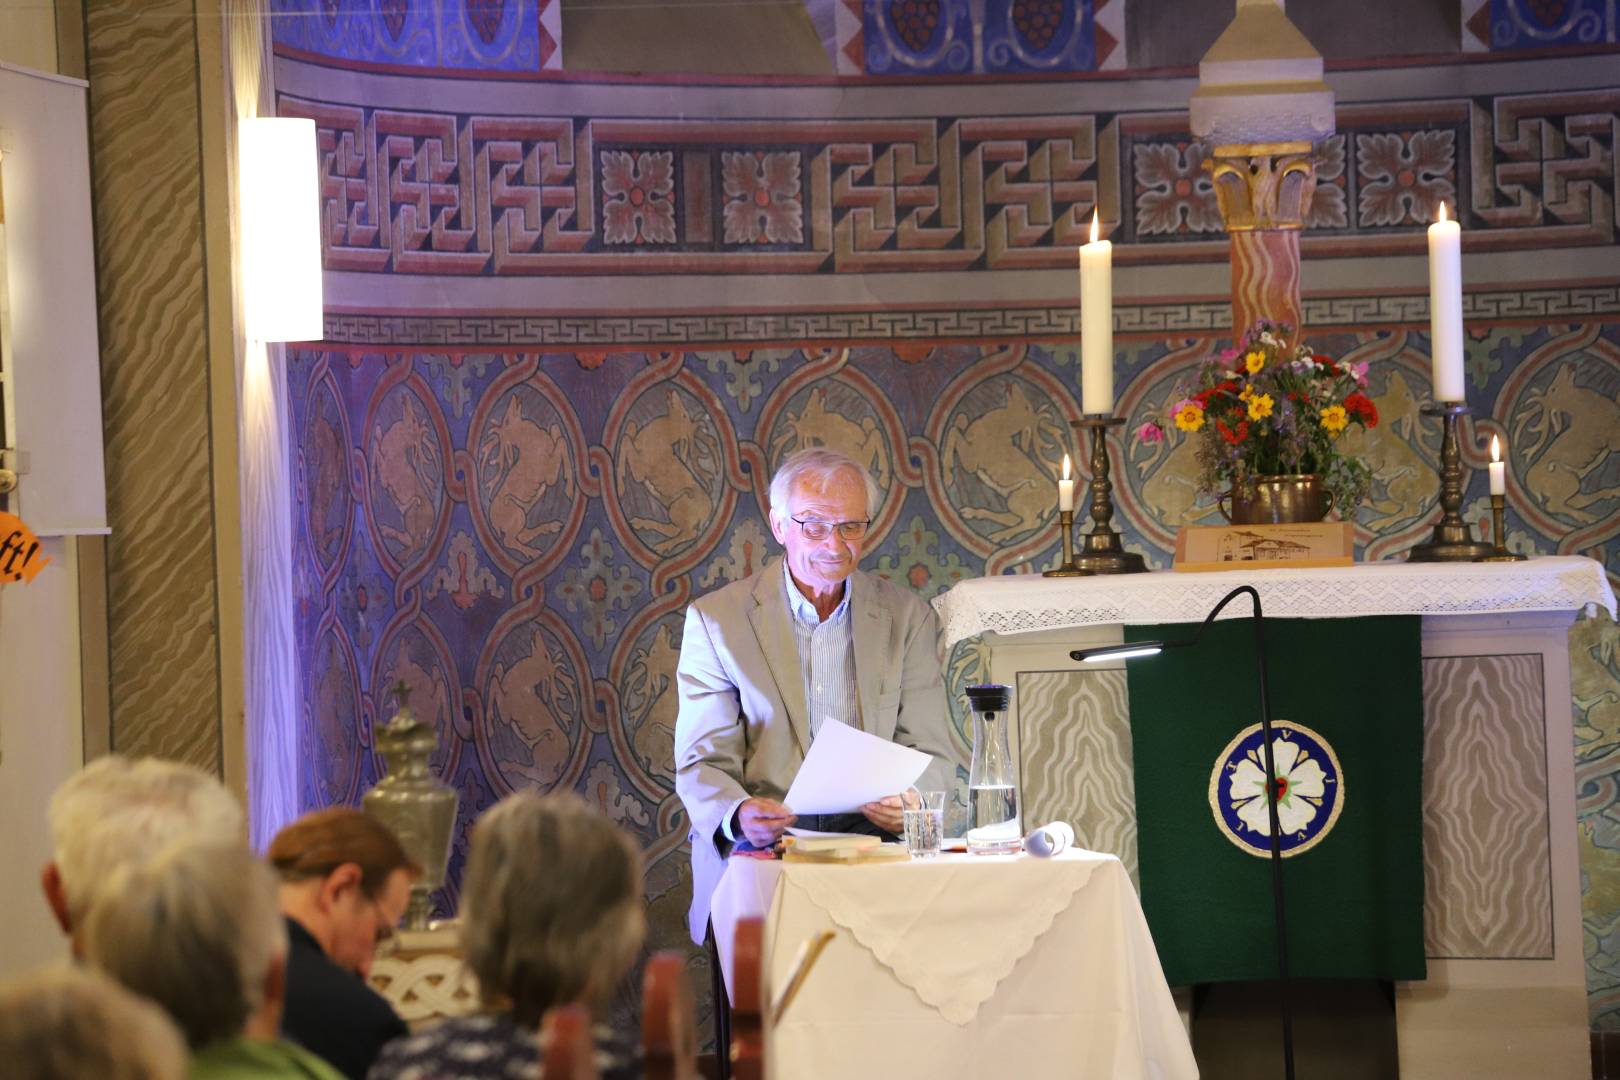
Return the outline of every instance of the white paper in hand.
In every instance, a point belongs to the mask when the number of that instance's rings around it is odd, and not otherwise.
[[[856,811],[866,803],[903,792],[914,784],[933,760],[928,754],[870,734],[830,718],[824,719],[783,801],[796,814],[824,814]]]

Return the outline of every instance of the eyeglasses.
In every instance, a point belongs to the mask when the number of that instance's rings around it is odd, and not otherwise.
[[[827,539],[835,528],[841,539],[852,542],[862,539],[870,526],[870,520],[854,520],[838,522],[829,522],[813,519],[802,519],[794,517],[790,519],[798,524],[803,534],[807,539],[818,541]]]

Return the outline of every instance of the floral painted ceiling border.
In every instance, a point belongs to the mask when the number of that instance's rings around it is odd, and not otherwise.
[[[362,67],[375,66],[510,73],[560,70],[562,66],[562,0],[378,0],[366,4],[333,0],[272,0],[268,8],[275,48]]]
[[[1613,0],[1460,0],[1461,49],[1465,52],[1518,51],[1560,49],[1586,49],[1620,42],[1620,16]]]

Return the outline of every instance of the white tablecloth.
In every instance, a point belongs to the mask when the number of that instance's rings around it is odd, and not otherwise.
[[[942,621],[947,646],[983,632],[1008,634],[1100,624],[1135,625],[1202,621],[1216,602],[1236,585],[1251,584],[1259,591],[1267,618],[1340,618],[1381,615],[1456,615],[1548,611],[1576,611],[1593,604],[1616,616],[1616,599],[1601,563],[1584,557],[1562,556],[1499,563],[1414,563],[1383,561],[1332,568],[1254,568],[1204,573],[1162,572],[1049,579],[1037,574],[1006,575],[962,581],[933,601]],[[1222,618],[1250,617],[1250,604],[1237,601],[1222,612]]]
[[[772,988],[781,987],[800,943],[824,928],[837,934],[770,1040],[771,1075],[782,1080],[840,1078],[1058,1077],[1109,1080],[1175,1080],[1197,1077],[1196,1065],[1129,879],[1114,856],[1073,851],[1057,858],[954,856],[892,864],[841,866],[732,859],[715,895],[713,923],[723,963],[729,972],[734,923],[747,914],[766,914],[766,964]]]

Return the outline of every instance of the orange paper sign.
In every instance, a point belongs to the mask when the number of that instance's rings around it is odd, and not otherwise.
[[[21,519],[9,513],[0,512],[0,585],[20,581],[29,582],[51,561],[41,553],[41,542]]]

